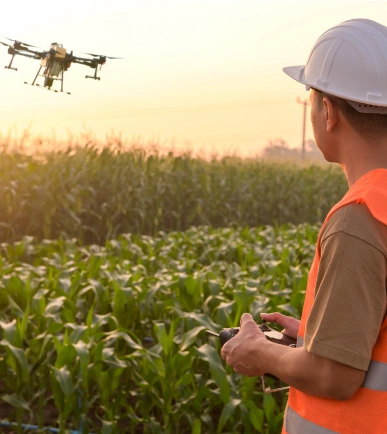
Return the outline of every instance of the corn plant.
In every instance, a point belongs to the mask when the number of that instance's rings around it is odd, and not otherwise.
[[[247,378],[233,372],[221,359],[219,342],[205,333],[205,329],[215,330],[238,325],[241,314],[249,311],[259,321],[259,312],[277,310],[299,317],[318,226],[296,225],[213,229],[205,226],[191,228],[184,232],[159,232],[156,236],[124,234],[101,245],[86,245],[74,239],[42,240],[26,237],[17,242],[1,245],[0,268],[0,414],[6,414],[8,422],[16,424],[18,433],[23,432],[22,423],[36,424],[42,433],[47,426],[57,427],[62,434],[71,429],[103,434],[130,433],[279,433],[287,394],[264,395],[258,378]]]

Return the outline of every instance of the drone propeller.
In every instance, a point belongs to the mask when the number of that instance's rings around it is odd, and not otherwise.
[[[84,53],[93,57],[97,57],[111,59],[123,59],[125,58],[119,57],[113,57],[102,55],[95,54],[89,53]]]
[[[94,57],[99,57],[99,55],[88,53],[84,52],[86,53],[83,53]]]
[[[11,47],[11,45],[5,43],[1,41],[0,40],[0,44],[1,44],[5,46]]]
[[[4,37],[7,39],[14,42],[18,42],[22,45],[35,48],[40,48],[35,46],[34,46],[30,44],[28,44],[23,42],[8,38],[9,37]]]

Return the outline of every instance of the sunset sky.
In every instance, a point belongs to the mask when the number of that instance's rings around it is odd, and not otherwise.
[[[176,0],[68,0],[64,2],[23,0],[3,2],[0,20],[0,37],[9,37],[48,49],[51,42],[61,42],[66,49],[80,56],[85,52],[124,57],[124,60],[110,60],[101,70],[101,81],[86,80],[84,75],[92,73],[91,69],[73,64],[65,76],[65,87],[72,95],[59,94],[23,84],[32,81],[39,67],[38,60],[15,58],[17,72],[4,69],[10,58],[5,47],[0,45],[0,134],[21,134],[28,126],[32,134],[63,137],[87,130],[102,139],[107,135],[120,134],[129,140],[136,136],[144,141],[155,140],[168,147],[173,142],[177,149],[189,145],[193,148],[222,153],[236,151],[245,155],[257,154],[271,139],[283,138],[293,147],[301,146],[303,105],[297,103],[297,98],[309,98],[305,88],[282,73],[282,67],[304,64],[312,45],[323,32],[334,25],[351,18],[370,18],[387,26],[387,1],[319,1]],[[312,138],[311,126],[307,123],[307,138]]]

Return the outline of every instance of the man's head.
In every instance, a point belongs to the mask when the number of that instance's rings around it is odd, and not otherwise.
[[[375,113],[361,113],[354,108],[345,100],[341,98],[335,97],[323,92],[313,90],[314,96],[318,109],[322,109],[324,105],[324,98],[329,98],[336,106],[353,129],[366,140],[376,141],[383,137],[387,137],[387,115]]]
[[[387,137],[387,115],[375,113],[361,113],[354,108],[344,99],[333,96],[321,91],[312,89],[310,97],[311,107],[311,117],[313,129],[317,145],[328,161],[340,162],[340,142],[359,141],[363,142],[365,147],[376,148],[381,143],[386,141]]]
[[[356,19],[344,22],[326,31],[315,43],[305,65],[284,68],[284,72],[300,83],[305,84],[308,90],[312,88],[311,99],[312,109],[311,113],[316,142],[327,160],[340,162],[343,149],[341,145],[346,141],[351,140],[361,144],[368,144],[375,146],[382,141],[386,141],[387,131],[387,27],[373,21],[364,19]]]

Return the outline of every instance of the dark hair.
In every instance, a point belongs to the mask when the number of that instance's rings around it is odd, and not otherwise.
[[[323,98],[327,97],[333,101],[339,109],[348,122],[359,135],[368,140],[379,139],[384,136],[387,136],[387,115],[371,113],[361,113],[356,110],[345,100],[325,93],[318,90],[312,89],[314,90],[318,108],[321,109],[323,106]]]

